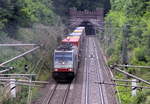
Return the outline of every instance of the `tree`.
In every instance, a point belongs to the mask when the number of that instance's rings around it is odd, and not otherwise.
[[[0,29],[5,31],[9,33],[9,36],[14,37],[16,37],[13,35],[16,34],[19,25],[20,26],[25,27],[32,26],[32,24],[36,22],[40,22],[46,24],[53,24],[53,22],[55,18],[55,14],[52,9],[52,6],[50,0],[1,0],[0,3]],[[12,32],[13,34],[11,34]],[[49,3],[51,4],[48,4]]]

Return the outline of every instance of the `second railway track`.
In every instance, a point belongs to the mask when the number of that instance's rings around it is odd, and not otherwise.
[[[84,94],[83,92],[84,99],[81,104],[108,104],[107,99],[107,97],[104,85],[94,83],[96,82],[94,81],[102,81],[104,80],[103,71],[102,72],[103,68],[103,67],[100,62],[96,44],[95,41],[95,37],[87,37],[86,52],[85,51],[86,55],[84,66],[84,75],[85,73],[84,78],[85,80],[83,88],[84,92],[83,90]]]

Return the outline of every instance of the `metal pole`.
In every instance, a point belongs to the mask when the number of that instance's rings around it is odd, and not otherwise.
[[[118,86],[131,87],[141,88],[150,89],[150,87],[142,86],[135,86],[123,84],[117,84],[105,82],[94,82],[100,84],[113,85]]]
[[[16,85],[25,86],[38,87],[42,87],[39,85],[32,84],[22,83],[16,82]]]
[[[7,69],[0,71],[0,73],[3,73],[11,70],[13,69]]]
[[[30,84],[26,83],[16,82],[16,85],[25,86],[37,87],[41,87],[41,85]],[[7,83],[5,82],[1,82],[0,80],[0,84],[5,85]]]
[[[36,50],[41,47],[39,46],[36,47],[30,50],[19,55],[11,59],[0,64],[0,67],[6,64],[19,58],[23,56]]]
[[[132,79],[131,85],[136,87],[132,87],[132,93],[131,91],[132,96],[136,96],[137,95],[136,92],[137,92],[136,88],[137,86],[136,79]]]
[[[128,25],[127,27],[126,23],[123,29],[123,35],[122,48],[122,63],[124,64],[128,64],[128,50],[127,45],[128,41],[127,38],[129,33],[128,29]]]
[[[44,81],[35,81],[23,80],[14,80],[16,82],[31,83],[44,84],[48,84],[50,82]],[[11,80],[9,79],[13,79],[12,78],[8,79],[0,79],[0,81],[3,81],[1,82],[6,81],[6,82]],[[13,80],[12,81],[13,82]]]
[[[116,81],[125,82],[141,82],[139,81],[128,80],[120,79],[112,79],[112,81]]]
[[[29,92],[28,90],[29,94],[28,92],[27,104],[31,104],[31,86],[29,86]],[[32,83],[32,77],[30,77],[29,82],[31,85]]]
[[[120,68],[113,68],[116,70],[124,74],[136,79],[145,83],[146,84],[150,85],[150,82],[147,81],[143,79],[129,73],[119,69]]]
[[[12,78],[16,79],[21,78],[28,79],[28,77],[20,76],[15,76],[3,77],[0,76],[0,79],[12,79]]]
[[[0,44],[0,46],[4,46],[2,47],[7,46],[39,46],[36,44]]]
[[[140,66],[128,65],[116,65],[119,67],[124,67],[137,68],[143,68],[150,69],[150,66]]]
[[[9,87],[9,91],[12,98],[15,98],[16,96],[16,79],[9,79],[10,86]]]
[[[5,76],[3,75],[12,76],[36,76],[36,74],[0,74],[0,76]]]

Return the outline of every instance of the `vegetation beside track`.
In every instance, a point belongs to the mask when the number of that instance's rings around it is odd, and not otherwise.
[[[88,0],[75,0],[71,1],[65,0],[0,0],[0,43],[34,43],[43,45],[42,49],[35,52],[7,65],[10,66],[14,66],[15,70],[10,71],[9,73],[37,73],[38,76],[35,79],[43,80],[48,79],[49,75],[48,74],[52,66],[52,50],[56,47],[60,40],[62,35],[64,34],[64,30],[68,15],[68,11],[70,7],[75,7],[79,10],[83,10],[85,9],[92,10],[98,7],[103,7],[101,0],[96,0],[92,1]],[[128,64],[139,65],[150,65],[150,19],[149,21],[150,13],[150,2],[147,0],[111,0],[111,8],[110,12],[106,15],[105,22],[105,32],[100,38],[104,44],[104,48],[106,52],[109,59],[109,64],[118,64],[123,63],[122,59],[128,54],[127,60]],[[126,93],[122,92],[120,93],[123,104],[150,104],[149,97],[149,90],[139,91],[137,96],[132,98],[130,92]],[[25,51],[30,48],[0,48],[0,62],[4,62],[4,61]],[[21,87],[21,94],[20,91],[17,95],[17,99],[13,99],[9,100],[4,98],[5,97],[0,97],[0,101],[3,101],[4,104],[12,104],[18,102],[18,104],[24,104],[27,99],[27,92],[28,87]],[[126,71],[141,77],[147,80],[150,80],[150,73],[148,69],[138,69],[128,68]],[[29,65],[29,69],[27,72],[23,69],[25,64]],[[3,96],[3,87],[1,87],[0,92],[0,96]],[[125,29],[123,32],[125,25],[129,26],[129,30]],[[128,90],[123,87],[119,87],[119,90]],[[117,74],[116,78],[117,77],[122,78],[126,78]],[[123,36],[126,32],[129,36]],[[124,40],[126,39],[127,45],[125,45]],[[33,90],[36,92],[36,89]],[[122,48],[126,47],[126,49]],[[121,55],[124,54],[124,56]]]
[[[104,33],[100,38],[102,43],[104,43],[103,46],[104,49],[107,54],[109,60],[108,64],[124,64],[141,65],[150,66],[150,49],[149,51],[150,43],[149,45],[150,39],[150,20],[148,19],[150,16],[150,2],[147,0],[111,0],[111,9],[105,18],[105,29]],[[131,88],[128,92],[126,87],[118,87],[120,91],[121,90],[127,91],[126,92],[120,92],[121,100],[122,100],[122,104],[148,104],[150,103],[149,99],[150,95],[146,94],[150,92],[150,90],[147,90],[143,89],[142,91],[138,91],[138,93],[136,97],[131,97]],[[137,68],[130,68],[126,69],[123,69],[126,71],[133,74],[138,76],[146,80],[150,80],[150,75],[149,77],[150,72],[149,69]],[[126,76],[124,77],[120,77],[120,73],[115,76],[120,78],[126,78]],[[143,94],[143,98],[141,97]]]
[[[47,80],[50,78],[50,74],[52,67],[52,53],[55,47],[57,46],[59,39],[63,33],[64,27],[63,25],[59,26],[60,27],[54,26],[45,26],[41,24],[35,24],[35,27],[29,28],[20,28],[19,32],[20,32],[19,38],[18,40],[14,39],[10,39],[4,42],[8,43],[12,42],[11,40],[13,40],[13,44],[14,43],[33,43],[42,44],[43,46],[38,50],[19,59],[15,61],[8,64],[6,65],[15,67],[15,69],[7,73],[29,73],[27,74],[33,73],[37,74],[36,78],[33,79],[40,80]],[[27,47],[23,47],[9,48],[4,47],[2,48],[1,49],[6,52],[2,52],[1,56],[0,56],[2,60],[0,61],[3,62],[32,48]],[[9,99],[2,99],[5,103],[3,104],[9,104],[8,102],[10,102],[10,104],[17,104],[16,101],[19,104],[25,104],[27,100],[28,91],[25,91],[29,88],[28,87],[19,87],[19,89],[21,88],[21,92],[17,93],[17,98],[12,100],[13,99],[7,100]],[[30,70],[26,71],[24,69],[24,65],[28,65],[29,69]],[[34,93],[36,93],[36,91],[34,88]],[[8,38],[7,36],[5,39]],[[4,88],[0,89],[3,90],[3,89]],[[3,93],[0,94],[3,95]],[[1,70],[3,70],[2,68]],[[41,35],[42,34],[44,35]]]
[[[38,44],[43,46],[38,50],[21,58],[6,65],[7,66],[11,66],[15,68],[14,70],[13,70],[6,73],[26,73],[30,74],[31,73],[35,73],[38,75],[33,79],[40,80],[48,80],[50,76],[50,72],[52,68],[52,53],[54,48],[56,47],[64,33],[64,29],[65,27],[61,21],[60,16],[56,14],[53,10],[52,2],[49,0],[41,0],[37,1],[33,0],[1,0],[0,3],[0,43],[33,43]],[[27,86],[21,87],[23,86],[18,86],[17,89],[19,91],[17,94],[17,98],[15,99],[9,99],[8,96],[4,96],[4,87],[0,86],[0,103],[7,104],[23,104],[27,103],[27,102],[29,87]],[[0,47],[0,63],[1,63],[28,50],[32,48],[26,47]],[[32,88],[34,97],[37,94],[38,88]],[[24,71],[24,65],[28,65],[29,69],[28,71]],[[3,68],[0,69],[3,70]]]
[[[98,7],[102,7],[102,3],[101,0],[95,0],[94,2],[89,0],[78,0],[74,1],[62,0],[63,1],[57,0],[1,0],[0,3],[0,43],[33,43],[42,45],[41,49],[34,52],[15,61],[8,64],[6,65],[15,67],[15,69],[7,73],[36,73],[37,75],[38,76],[34,79],[42,80],[46,80],[48,79],[50,75],[46,74],[49,73],[52,67],[52,50],[56,47],[64,33],[65,25],[63,24],[68,24],[67,21],[68,15],[68,11],[70,7],[75,7],[80,10],[88,9],[89,10],[93,10],[97,8]],[[18,104],[25,104],[27,100],[28,87],[17,87],[22,91],[17,93],[17,97],[16,99],[12,99],[4,98],[3,93],[3,87],[1,87],[0,96],[0,101],[4,104]],[[1,63],[13,57],[30,49],[31,48],[25,47],[18,47],[12,48],[4,47],[0,47],[0,61]],[[29,69],[28,71],[24,71],[24,64],[28,65]],[[33,93],[34,91],[36,94],[37,89],[33,89]]]

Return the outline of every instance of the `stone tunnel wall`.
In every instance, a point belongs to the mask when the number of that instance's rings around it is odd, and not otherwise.
[[[77,9],[75,8],[71,8],[69,12],[71,18],[83,18],[83,19],[87,18],[92,19],[90,18],[95,19],[99,19],[103,17],[103,9],[102,8],[98,8],[94,11],[90,11],[86,10],[82,11],[77,11]]]
[[[70,27],[74,27],[80,24],[84,21],[87,21],[92,22],[93,20],[93,24],[96,20],[97,23],[95,24],[100,24],[98,23],[103,22],[104,12],[103,13],[103,8],[97,8],[96,10],[92,11],[85,10],[83,11],[79,11],[75,8],[70,8],[69,12],[70,16],[69,23],[70,21]]]

